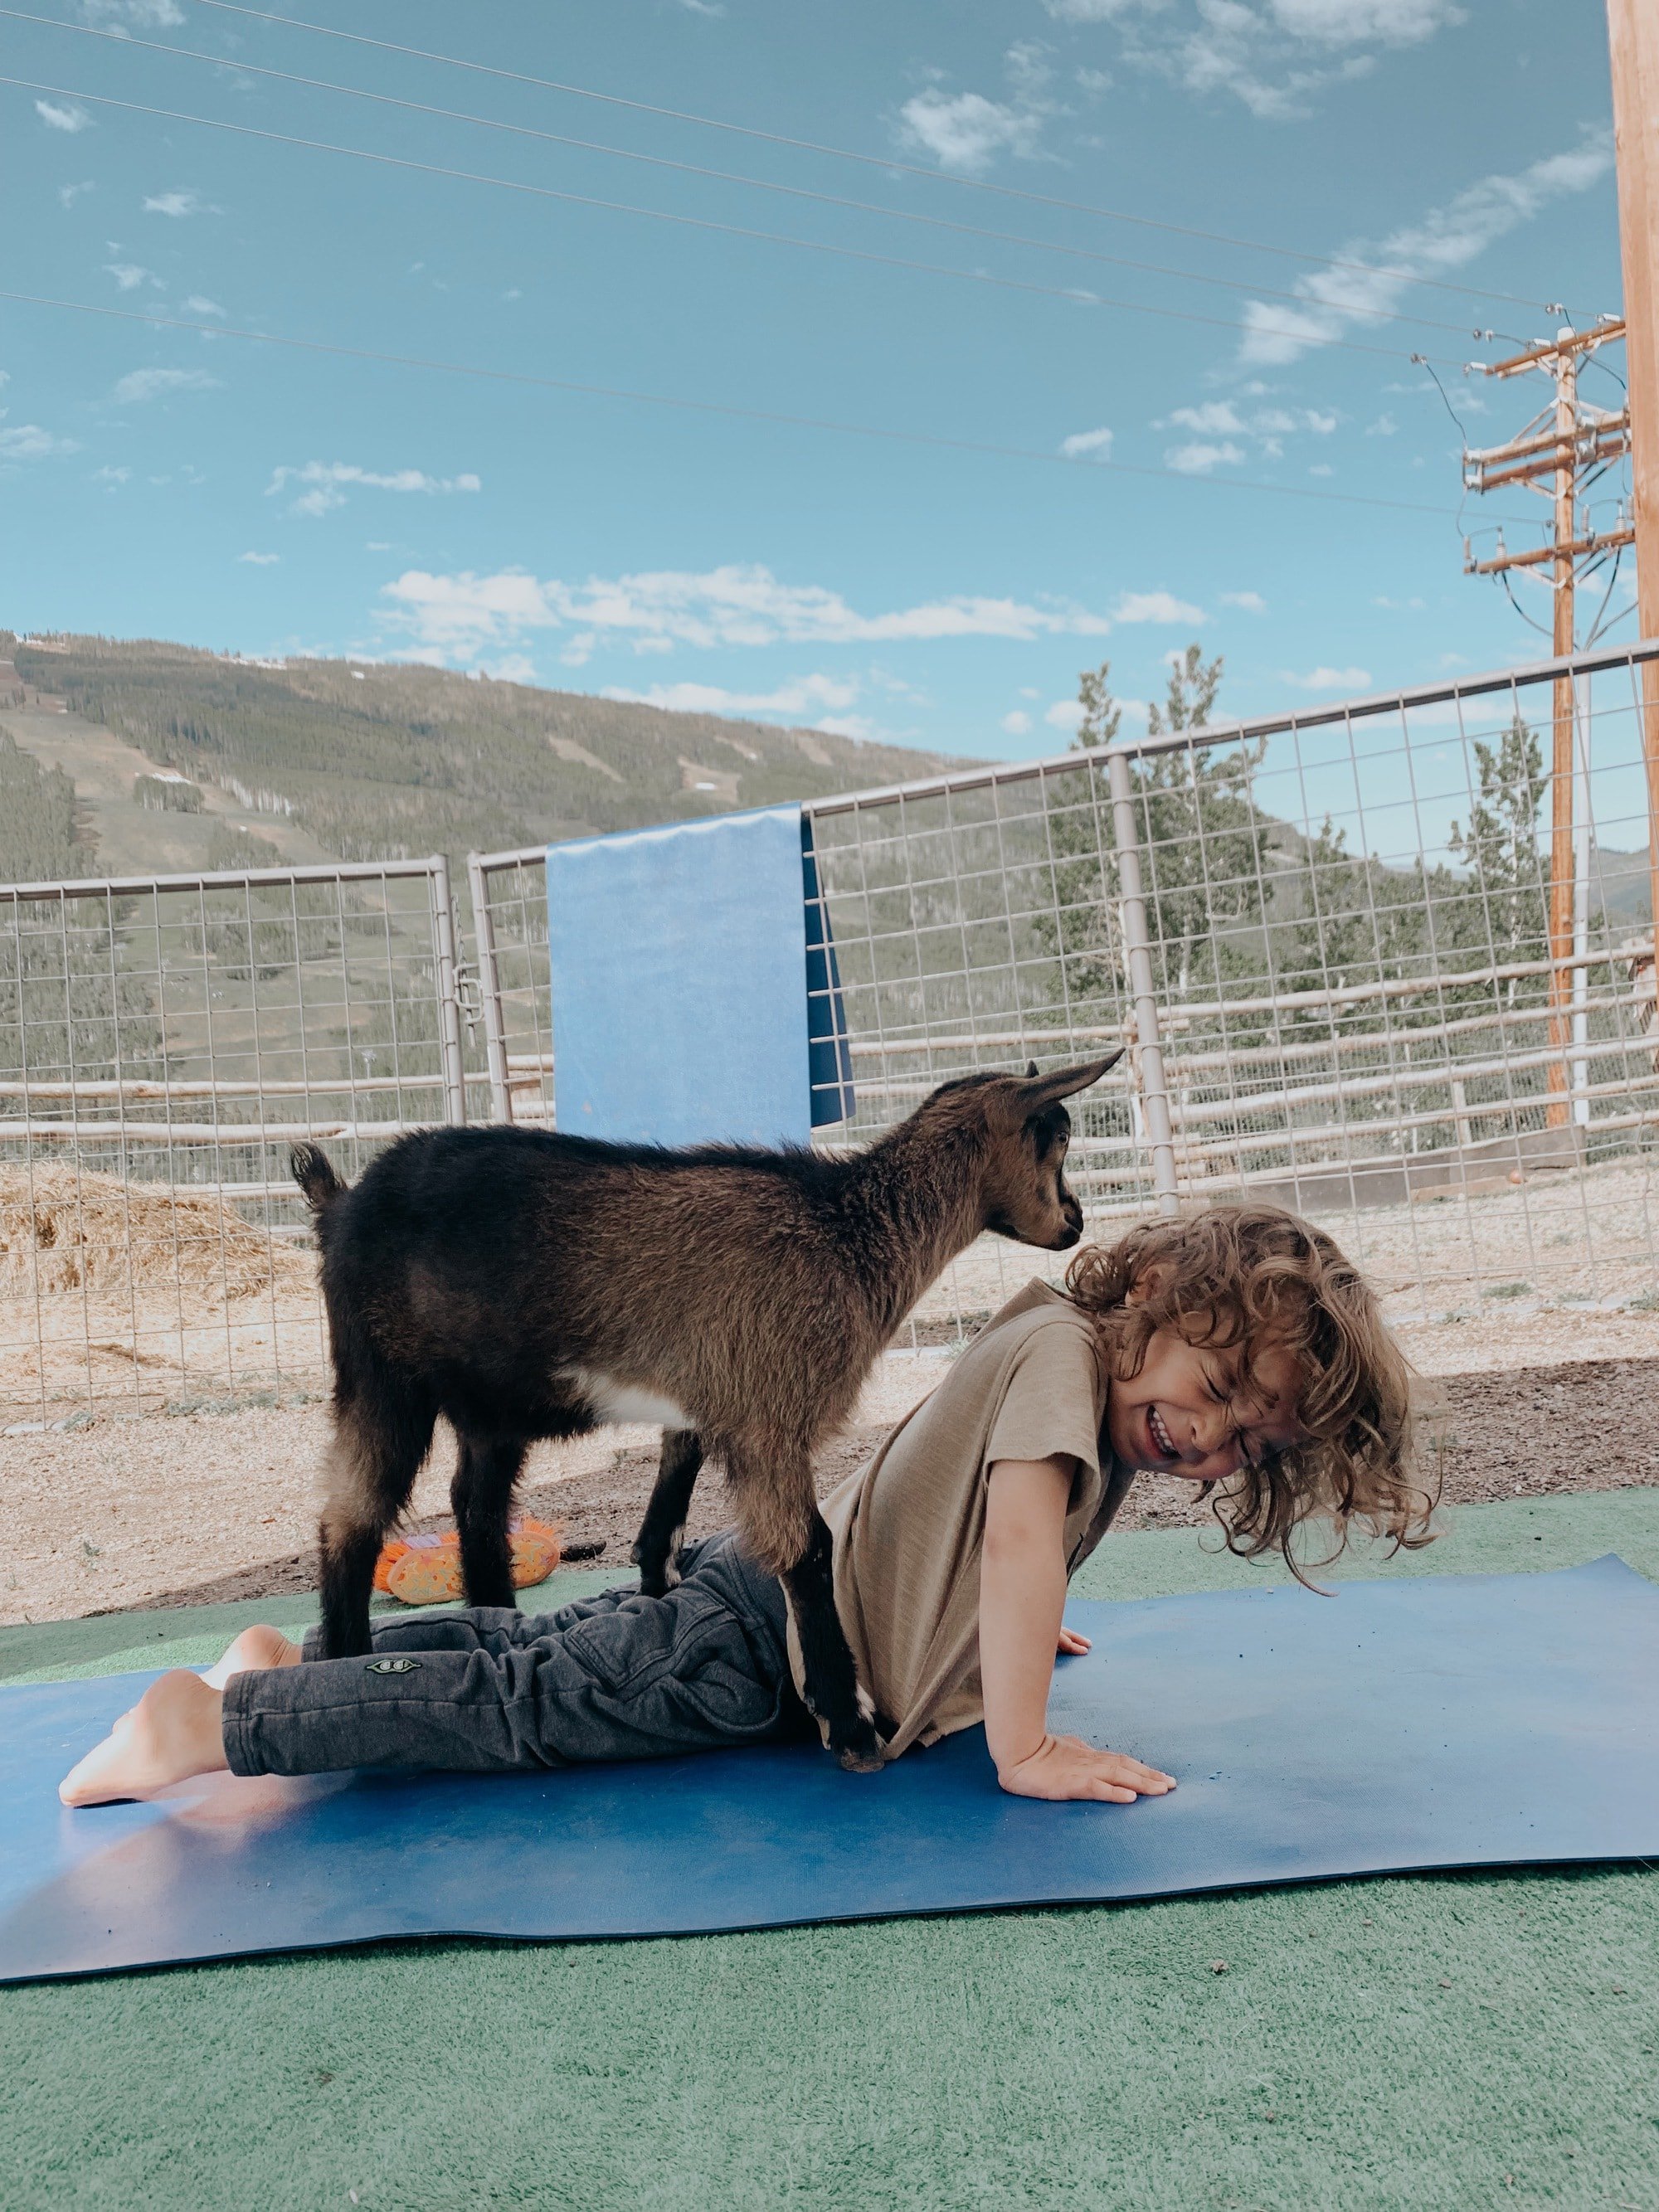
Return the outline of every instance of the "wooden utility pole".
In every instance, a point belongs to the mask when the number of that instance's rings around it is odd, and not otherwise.
[[[1659,638],[1659,9],[1653,0],[1608,0],[1609,39],[1625,313],[1627,329],[1626,359],[1632,466],[1638,625],[1643,640]],[[1659,925],[1659,663],[1643,664],[1644,747],[1647,783],[1651,915]]]
[[[1562,329],[1554,339],[1486,368],[1486,374],[1504,379],[1536,370],[1551,376],[1556,391],[1553,404],[1505,446],[1464,455],[1465,486],[1483,492],[1521,483],[1547,488],[1553,501],[1551,541],[1543,547],[1511,554],[1501,544],[1496,557],[1477,562],[1466,547],[1465,572],[1486,575],[1551,564],[1553,594],[1553,644],[1556,659],[1567,659],[1576,649],[1575,597],[1580,563],[1633,543],[1634,532],[1627,524],[1601,533],[1577,528],[1580,478],[1628,450],[1631,411],[1612,412],[1582,404],[1577,392],[1577,365],[1583,354],[1626,334],[1623,321],[1608,318],[1585,332]],[[1564,1128],[1569,1121],[1567,1048],[1570,1041],[1576,910],[1574,827],[1575,698],[1571,676],[1561,675],[1553,684],[1551,777],[1552,825],[1548,916],[1551,1043],[1563,1055],[1547,1064],[1547,1127]]]

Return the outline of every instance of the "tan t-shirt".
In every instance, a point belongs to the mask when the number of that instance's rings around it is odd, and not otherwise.
[[[1098,1543],[1127,1492],[1133,1475],[1114,1467],[1102,1437],[1108,1381],[1088,1319],[1057,1290],[1035,1279],[998,1312],[957,1358],[948,1378],[891,1432],[866,1466],[839,1485],[822,1504],[833,1537],[836,1603],[863,1684],[896,1731],[886,1747],[889,1759],[982,1719],[978,1646],[980,1578],[988,1471],[998,1460],[1037,1461],[1063,1453],[1078,1462],[1064,1529],[1068,1577]],[[798,1690],[804,1681],[799,1648],[792,1618],[788,1648]]]

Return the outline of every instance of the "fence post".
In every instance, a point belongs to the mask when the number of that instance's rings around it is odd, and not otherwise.
[[[1139,847],[1136,830],[1127,754],[1114,748],[1106,757],[1113,811],[1115,842],[1119,870],[1126,956],[1136,1019],[1142,1103],[1152,1158],[1152,1176],[1159,1214],[1173,1217],[1178,1211],[1178,1190],[1170,1112],[1150,952]]]
[[[469,854],[467,866],[476,938],[492,1118],[496,1122],[509,1122],[514,1119],[502,1024],[499,975],[494,927],[482,856],[476,853]]]
[[[447,859],[440,854],[431,860],[440,1024],[440,1038],[446,1123],[455,1127],[466,1121],[465,1070],[460,1030],[453,909]]]

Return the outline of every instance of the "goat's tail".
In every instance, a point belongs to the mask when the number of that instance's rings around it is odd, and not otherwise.
[[[315,1144],[296,1143],[290,1147],[289,1158],[290,1171],[313,1215],[321,1218],[348,1188],[337,1175],[325,1153]]]

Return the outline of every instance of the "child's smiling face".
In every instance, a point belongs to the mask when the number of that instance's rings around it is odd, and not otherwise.
[[[1231,1479],[1242,1468],[1308,1439],[1296,1413],[1304,1377],[1291,1353],[1271,1345],[1258,1352],[1250,1374],[1245,1376],[1238,1350],[1192,1344],[1176,1332],[1161,1328],[1151,1335],[1139,1374],[1111,1383],[1106,1424],[1108,1440],[1119,1463],[1136,1470],[1169,1474],[1204,1483]]]

